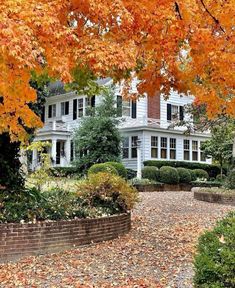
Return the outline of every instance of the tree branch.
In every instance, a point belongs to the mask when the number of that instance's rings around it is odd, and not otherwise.
[[[179,16],[180,20],[183,20],[180,10],[179,6],[177,2],[175,2],[175,9]]]
[[[205,10],[214,21],[219,27],[224,34],[225,32],[225,31],[221,25],[220,24],[219,20],[213,15],[211,13],[206,6],[203,0],[200,0],[201,3]]]

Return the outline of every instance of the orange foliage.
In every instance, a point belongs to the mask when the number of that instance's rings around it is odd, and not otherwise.
[[[143,0],[10,0],[0,0],[0,96],[0,132],[8,131],[13,138],[23,140],[27,137],[23,126],[32,127],[40,127],[41,123],[37,116],[30,111],[28,103],[36,99],[35,91],[29,87],[30,72],[34,70],[40,73],[45,68],[50,75],[66,82],[72,81],[70,71],[77,65],[87,65],[99,77],[110,76],[116,79],[121,79],[128,71],[135,70],[138,77],[143,80],[139,86],[139,91],[154,95],[156,90],[160,90],[167,95],[172,87],[180,92],[189,93],[196,95],[198,103],[206,103],[208,114],[211,118],[222,111],[235,117],[235,99],[234,95],[235,81],[235,0],[159,0],[153,1]]]

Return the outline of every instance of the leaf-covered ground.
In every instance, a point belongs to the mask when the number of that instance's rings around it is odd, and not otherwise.
[[[198,236],[204,229],[212,226],[216,220],[226,214],[232,207],[195,201],[191,192],[166,192],[164,193],[145,193],[141,195],[142,201],[133,214],[133,225],[132,230],[128,235],[112,241],[79,248],[56,254],[37,257],[29,257],[15,263],[0,265],[0,288],[27,287],[34,288],[39,287],[52,288],[63,287],[88,288],[92,287],[103,288],[116,287],[121,288],[134,287],[132,288],[145,287],[161,288],[166,287],[191,288],[193,271],[191,262],[194,249]]]

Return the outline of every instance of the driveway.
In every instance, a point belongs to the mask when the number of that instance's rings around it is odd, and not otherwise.
[[[0,288],[27,287],[46,287],[50,288],[57,287],[94,288],[124,287],[147,287],[169,287],[188,288],[192,287],[192,279],[193,273],[192,264],[192,257],[198,237],[206,228],[210,228],[217,220],[225,215],[233,207],[196,201],[191,192],[154,192],[141,194],[142,201],[132,214],[133,222],[132,231],[127,235],[115,240],[83,247],[55,254],[37,257],[29,257],[15,263],[0,265]]]

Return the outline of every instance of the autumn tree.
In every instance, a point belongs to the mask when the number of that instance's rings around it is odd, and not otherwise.
[[[18,139],[23,140],[27,139],[26,127],[38,127],[42,125],[40,120],[30,108],[29,103],[34,102],[36,98],[35,90],[29,86],[30,75],[32,70],[39,74],[46,70],[49,76],[67,82],[72,82],[72,72],[77,66],[79,70],[88,69],[98,77],[110,76],[116,81],[124,78],[127,84],[134,72],[141,81],[138,88],[140,93],[146,92],[152,97],[158,90],[168,96],[171,88],[183,93],[195,95],[198,103],[205,104],[208,117],[212,118],[223,112],[234,117],[235,111],[234,85],[235,81],[235,33],[235,6],[233,0],[163,0],[150,1],[142,0],[49,0],[6,0],[0,2],[0,47],[0,66],[1,70],[0,83],[0,133],[6,132],[10,134],[12,140]]]

